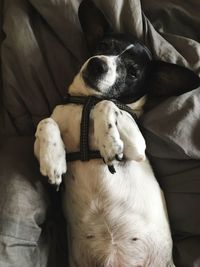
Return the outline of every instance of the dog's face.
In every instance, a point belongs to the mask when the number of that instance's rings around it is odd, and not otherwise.
[[[92,55],[83,65],[80,71],[77,75],[71,88],[73,90],[78,88],[79,93],[98,95],[110,99],[108,98],[120,99],[127,98],[131,99],[131,102],[135,101],[143,96],[146,92],[145,83],[146,67],[151,60],[151,54],[147,47],[146,47],[136,39],[131,36],[128,36],[124,34],[111,34],[102,38],[98,43],[92,53]]]
[[[130,40],[126,35],[115,35],[113,34],[102,39],[98,44],[93,52],[94,56],[90,57],[83,66],[80,74],[86,86],[91,88],[101,95],[107,98],[113,98],[117,99],[122,97],[133,96],[134,100],[138,99],[145,94],[144,89],[145,71],[148,63],[151,59],[151,55],[148,49],[142,44],[135,39]]]
[[[89,50],[92,56],[85,62],[80,71],[75,78],[73,83],[69,89],[69,93],[74,93],[80,95],[97,95],[108,98],[114,98],[126,103],[131,103],[135,101],[146,94],[157,96],[165,96],[178,95],[196,88],[200,83],[199,77],[193,72],[186,68],[173,64],[153,60],[150,52],[146,46],[133,36],[113,33],[112,29],[101,11],[96,7],[92,1],[88,0],[83,0],[79,8],[79,19],[83,30],[85,34]]]

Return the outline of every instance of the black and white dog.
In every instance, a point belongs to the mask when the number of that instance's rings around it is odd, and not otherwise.
[[[68,152],[79,151],[80,147],[80,126],[82,105],[72,104],[57,106],[51,117],[41,121],[37,128],[35,146],[35,153],[40,163],[40,169],[42,174],[49,177],[50,183],[60,185],[63,173],[65,186],[64,199],[64,210],[68,224],[70,256],[70,267],[170,267],[174,266],[172,258],[172,240],[163,195],[155,178],[148,160],[145,156],[145,142],[136,123],[129,113],[118,108],[110,99],[117,99],[130,104],[136,113],[140,114],[145,100],[145,95],[152,94],[159,96],[177,94],[193,88],[199,83],[199,78],[191,71],[173,64],[152,61],[150,52],[143,44],[131,36],[112,33],[108,23],[98,8],[90,0],[84,0],[79,9],[79,18],[89,47],[93,54],[84,64],[69,88],[69,94],[77,96],[88,96],[93,95],[107,99],[102,101],[95,105],[90,114],[90,149],[99,150],[103,159],[94,159],[86,162],[74,161],[66,164],[65,147]],[[106,165],[114,165],[116,173],[111,175]]]

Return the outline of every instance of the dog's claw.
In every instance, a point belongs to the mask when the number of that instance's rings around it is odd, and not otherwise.
[[[113,165],[108,165],[108,167],[109,171],[113,174],[117,172],[116,171]]]
[[[60,186],[61,185],[56,185],[56,192],[59,192]]]
[[[60,175],[54,175],[56,176],[52,178],[54,179],[50,178],[48,179],[48,183],[55,188],[56,191],[58,192],[60,188],[60,185],[62,181],[62,179]]]

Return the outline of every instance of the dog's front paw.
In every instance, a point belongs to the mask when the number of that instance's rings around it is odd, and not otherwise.
[[[96,143],[101,155],[104,159],[105,163],[109,166],[113,166],[115,160],[121,161],[124,158],[129,160],[140,161],[145,160],[145,152],[146,146],[145,141],[134,119],[125,111],[119,109],[114,103],[110,101],[105,100],[100,102],[95,106],[93,110],[94,130],[94,136]],[[111,172],[115,173],[114,167],[109,168]]]
[[[119,161],[122,160],[123,156],[124,145],[122,140],[121,140],[119,132],[117,126],[117,115],[118,117],[120,111],[119,110],[113,102],[107,101],[106,100],[97,104],[95,108],[94,115],[94,135],[96,143],[101,155],[108,166],[112,166],[114,161],[117,160]],[[114,169],[110,169],[112,173],[113,171],[114,173]]]
[[[40,162],[40,170],[43,176],[49,176],[49,183],[55,185],[58,189],[60,184],[62,181],[62,176],[67,170],[65,147],[61,137],[59,128],[55,121],[51,117],[46,119],[42,120],[39,124],[37,128],[36,135],[36,139],[34,147],[35,154]]]
[[[123,156],[123,152],[124,146],[119,134],[119,133],[115,125],[110,123],[106,124],[100,122],[100,121],[96,124],[98,125],[99,124],[98,130],[95,135],[97,145],[99,149],[100,153],[104,160],[107,165],[112,165],[114,160],[122,160]]]
[[[119,137],[118,134],[113,131],[113,135],[107,134],[106,133],[104,134],[102,133],[97,137],[99,149],[100,149],[100,152],[106,163],[106,164],[110,165],[114,160],[118,160],[121,161],[123,157],[123,143]],[[98,138],[99,136],[99,140]]]
[[[43,176],[48,176],[50,184],[54,185],[58,188],[62,181],[62,176],[67,170],[66,160],[65,156],[65,152],[64,148],[54,149],[50,146],[54,146],[56,144],[45,144],[48,146],[44,148],[46,149],[41,149],[40,152],[40,170]]]

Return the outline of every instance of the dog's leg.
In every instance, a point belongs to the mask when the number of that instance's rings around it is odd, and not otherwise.
[[[105,100],[98,103],[94,108],[92,112],[92,117],[94,121],[94,133],[96,144],[98,147],[103,158],[108,165],[112,165],[115,159],[120,160],[124,157],[136,161],[140,161],[145,159],[145,151],[146,147],[144,139],[136,123],[132,117],[128,113],[124,111],[119,109],[114,103],[110,101]]]
[[[120,109],[120,114],[117,118],[117,127],[120,134],[121,139],[123,140],[124,146],[124,155],[127,159],[131,159],[137,161],[141,161],[145,160],[146,156],[145,157],[146,144],[145,140],[136,122],[130,114],[125,111],[121,110]]]
[[[35,136],[36,136],[36,140],[34,146],[34,151],[37,158],[40,164],[40,170],[43,175],[49,177],[49,182],[59,187],[62,180],[62,176],[66,171],[67,169],[65,157],[65,147],[61,137],[59,128],[56,122],[52,118],[48,118],[43,120],[38,124],[37,129]]]

